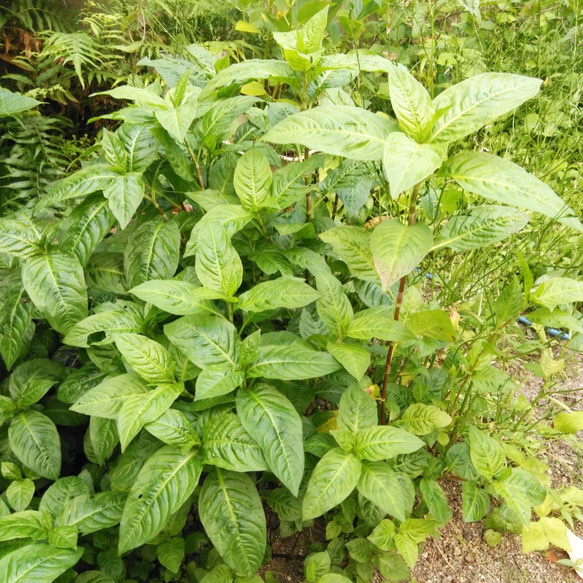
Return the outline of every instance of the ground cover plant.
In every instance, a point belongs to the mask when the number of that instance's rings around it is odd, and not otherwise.
[[[545,325],[569,333],[569,347],[577,351],[582,336],[581,211],[569,193],[574,167],[563,168],[564,198],[518,163],[503,139],[528,102],[540,94],[542,78],[502,71],[447,77],[448,62],[433,55],[414,74],[389,54],[357,47],[374,35],[381,9],[393,8],[408,34],[425,38],[427,31],[407,25],[412,13],[391,4],[316,2],[246,11],[233,29],[258,38],[232,47],[228,55],[191,43],[179,57],[158,55],[114,87],[102,87],[95,99],[117,104],[95,120],[104,129],[79,170],[20,199],[16,191],[0,224],[1,294],[0,349],[5,375],[0,392],[0,582],[260,581],[257,572],[269,558],[268,525],[275,521],[281,538],[309,529],[325,533],[305,562],[305,580],[313,583],[371,582],[376,573],[391,581],[409,580],[423,542],[452,518],[441,483],[447,478],[461,482],[464,521],[486,521],[488,541],[494,545],[505,531],[521,534],[524,551],[569,547],[567,527],[582,519],[583,490],[573,486],[555,489],[539,456],[541,438],[573,440],[583,418],[552,391],[563,361],[554,357]],[[522,397],[506,365],[518,356],[532,355],[531,369],[546,380],[534,404]],[[13,125],[36,117],[37,99],[2,89],[0,117]],[[561,138],[541,125],[542,111],[529,120],[539,145]],[[536,327],[539,339],[526,342],[518,318],[524,314]],[[536,156],[525,137],[520,152],[528,163]],[[468,9],[454,13],[470,24],[479,17]],[[352,46],[343,45],[339,30],[351,30]],[[409,65],[415,52],[427,46],[409,43]],[[552,169],[535,167],[541,177]]]

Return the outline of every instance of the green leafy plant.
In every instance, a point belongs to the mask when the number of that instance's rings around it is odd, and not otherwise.
[[[570,306],[583,300],[583,284],[577,279],[556,274],[536,283],[526,262],[519,278],[507,272],[482,309],[445,303],[427,290],[427,265],[449,265],[455,255],[487,250],[544,216],[558,232],[583,232],[578,216],[547,184],[508,159],[462,147],[459,142],[538,94],[541,80],[507,73],[482,73],[451,86],[434,98],[405,67],[366,51],[326,55],[324,45],[330,6],[324,5],[293,30],[274,33],[284,59],[250,59],[228,66],[208,50],[193,45],[179,67],[172,58],[154,64],[161,78],[149,84],[120,85],[104,93],[131,104],[108,116],[120,125],[102,133],[100,156],[55,185],[31,207],[0,220],[0,252],[3,264],[0,353],[8,374],[0,395],[3,447],[0,535],[7,543],[0,553],[0,583],[29,578],[49,583],[55,579],[142,580],[252,581],[268,554],[266,511],[279,517],[281,534],[289,535],[319,523],[330,543],[305,561],[306,580],[318,583],[372,580],[376,568],[388,580],[405,580],[418,559],[418,546],[452,518],[443,483],[450,476],[461,482],[464,520],[486,520],[489,530],[523,533],[526,551],[542,528],[548,542],[566,547],[565,521],[581,516],[578,492],[556,493],[532,451],[512,441],[532,422],[532,409],[515,395],[513,379],[500,365],[508,351],[504,343],[521,334],[515,319],[532,308],[543,325],[565,326],[580,335],[581,322]],[[372,111],[353,102],[350,85],[361,77],[388,83],[391,111]],[[569,410],[537,423],[557,437],[582,429],[581,415]],[[540,367],[551,377],[556,367],[552,355],[542,353]],[[448,205],[446,193],[452,191],[464,205]]]

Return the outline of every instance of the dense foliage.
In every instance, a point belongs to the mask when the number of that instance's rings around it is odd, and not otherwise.
[[[555,50],[562,77],[553,97],[542,91],[546,55],[519,73],[501,61],[492,73],[482,44],[496,22],[531,22],[508,2],[482,14],[478,2],[367,2],[240,3],[222,15],[200,2],[141,3],[88,7],[73,30],[67,18],[33,7],[4,17],[5,37],[42,28],[35,51],[12,58],[10,66],[28,67],[29,76],[8,72],[0,97],[3,215],[0,221],[0,354],[5,378],[0,387],[0,583],[104,583],[134,581],[252,582],[270,554],[266,516],[276,518],[281,538],[315,527],[324,532],[305,561],[305,580],[316,583],[369,582],[377,571],[389,581],[408,580],[422,543],[452,518],[443,482],[461,482],[464,521],[486,520],[488,541],[494,546],[503,532],[521,533],[525,552],[554,546],[569,549],[566,526],[582,519],[583,489],[553,488],[540,452],[544,440],[569,439],[583,427],[583,413],[571,409],[553,387],[564,365],[545,326],[563,329],[563,349],[579,350],[582,338],[581,207],[574,196],[581,171],[563,131],[581,117],[577,87],[582,72],[566,71],[565,52],[577,53],[577,10],[562,9],[564,50]],[[508,364],[517,358],[529,359],[529,368],[545,381],[532,404],[521,393]],[[84,119],[84,108],[95,102],[96,145],[65,118],[49,115],[55,103]],[[66,72],[58,89],[44,72],[52,66]],[[527,338],[517,319],[526,316],[537,332]],[[173,6],[193,12],[173,19]],[[548,26],[549,45],[559,29]],[[557,98],[564,91],[574,103]]]

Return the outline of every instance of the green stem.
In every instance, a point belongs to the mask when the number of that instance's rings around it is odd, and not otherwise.
[[[389,348],[386,361],[380,399],[381,403],[380,424],[385,425],[386,405],[386,397],[387,385],[396,348],[398,342],[391,342]],[[408,220],[408,225],[411,226],[415,223],[416,205],[421,183],[417,183],[414,187],[410,198]],[[401,278],[395,306],[394,320],[398,322],[406,284],[406,275]]]

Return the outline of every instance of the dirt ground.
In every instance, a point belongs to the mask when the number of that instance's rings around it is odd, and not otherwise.
[[[443,486],[453,511],[453,519],[442,529],[438,540],[431,538],[425,543],[414,571],[412,582],[421,583],[575,583],[583,581],[572,570],[558,563],[557,559],[568,558],[567,553],[553,547],[549,552],[522,553],[520,537],[509,534],[503,535],[502,541],[492,549],[486,542],[484,536],[486,528],[482,522],[468,524],[463,522],[461,510],[461,487],[453,481],[444,481]],[[263,572],[270,571],[270,580],[285,583],[299,583],[304,581],[302,557],[308,552],[309,540],[304,534],[296,540],[273,538],[273,558]],[[563,443],[547,443],[541,455],[551,468],[550,472],[554,486],[583,485],[583,441],[578,451]],[[558,387],[574,391],[561,397],[570,407],[583,397],[583,353],[568,356]],[[530,400],[536,397],[542,384],[541,380],[520,366],[511,372],[519,382],[522,392]],[[579,524],[574,531],[583,538],[583,524]],[[380,575],[375,578],[374,583],[384,581]],[[575,408],[583,408],[579,403]]]

